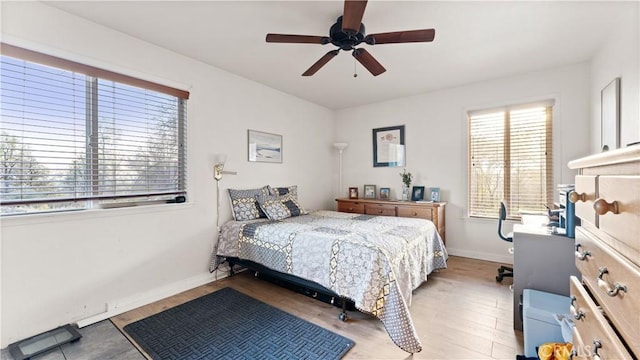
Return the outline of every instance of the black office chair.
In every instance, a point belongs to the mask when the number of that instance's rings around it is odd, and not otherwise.
[[[503,234],[502,229],[502,225],[504,220],[506,220],[507,213],[506,206],[502,200],[500,204],[500,209],[498,227],[498,234],[502,240],[513,243],[513,233],[509,233],[506,235]],[[496,281],[501,282],[504,277],[513,277],[513,268],[506,266],[500,266],[497,271],[498,271],[498,275],[496,277]],[[510,248],[510,253],[513,253],[513,248]]]

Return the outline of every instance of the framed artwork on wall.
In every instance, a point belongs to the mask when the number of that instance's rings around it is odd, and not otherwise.
[[[620,133],[619,128],[620,124],[620,78],[616,78],[606,86],[601,92],[601,150],[604,151],[612,150],[620,147]]]
[[[392,167],[405,166],[405,129],[404,124],[400,126],[397,126],[373,129],[373,167]]]
[[[269,133],[252,130],[248,130],[248,162],[255,162],[282,163],[282,135],[273,134]]]

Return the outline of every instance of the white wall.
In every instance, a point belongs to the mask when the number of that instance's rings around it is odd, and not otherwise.
[[[620,142],[621,148],[631,143],[640,141],[640,73],[639,69],[640,59],[640,30],[639,26],[640,10],[640,2],[628,2],[629,11],[625,12],[623,17],[617,19],[617,27],[612,30],[605,45],[595,54],[591,64],[591,99],[592,111],[591,126],[592,130],[591,149],[592,153],[600,152],[601,136],[601,90],[615,78],[620,76],[621,82],[620,103],[621,107],[620,116]]]
[[[215,241],[215,182],[212,177],[213,156],[217,153],[229,154],[225,170],[239,172],[236,176],[226,175],[221,182],[222,188],[247,188],[265,185],[299,185],[300,202],[311,208],[324,208],[332,205],[332,173],[334,166],[332,111],[255,83],[35,2],[2,2],[2,40],[7,42],[189,90],[192,94],[188,104],[188,203],[180,204],[21,217],[1,219],[1,346],[61,325],[94,316],[112,308],[144,303],[212,280],[215,276],[208,273],[210,252]],[[284,160],[282,164],[247,163],[247,128],[283,135]],[[223,191],[221,222],[230,218],[228,198]]]
[[[443,201],[447,201],[446,222],[447,247],[451,254],[497,261],[511,262],[512,258],[507,252],[509,244],[500,240],[496,232],[497,225],[495,221],[466,219],[467,189],[466,167],[467,161],[467,130],[466,111],[475,109],[547,99],[555,99],[553,136],[554,140],[554,183],[571,183],[575,174],[567,168],[566,163],[570,160],[588,153],[590,144],[589,123],[590,115],[589,64],[584,63],[575,65],[474,84],[381,103],[338,111],[335,122],[336,139],[350,143],[344,154],[344,187],[359,186],[361,192],[363,184],[374,184],[391,188],[393,197],[397,198],[401,190],[400,168],[373,168],[372,163],[372,129],[385,126],[406,125],[407,170],[415,175],[413,184],[429,187],[440,187]]]

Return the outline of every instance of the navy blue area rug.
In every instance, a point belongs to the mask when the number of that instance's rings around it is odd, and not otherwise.
[[[217,291],[125,326],[124,330],[154,359],[170,360],[187,359],[341,359],[354,345],[353,341],[241,293],[231,288],[224,288]]]

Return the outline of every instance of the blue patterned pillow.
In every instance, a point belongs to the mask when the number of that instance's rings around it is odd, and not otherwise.
[[[298,202],[292,195],[289,194],[284,196],[268,195],[267,196],[261,195],[257,196],[256,198],[260,206],[270,220],[280,220],[291,217],[308,214],[308,213]]]
[[[284,187],[270,187],[270,191],[271,195],[282,196],[289,194],[290,195],[295,199],[299,198],[298,197],[297,190],[297,185],[292,185],[294,186]]]
[[[269,196],[269,186],[264,186],[264,187],[257,189],[238,190],[234,189],[228,189],[229,194],[231,201],[233,216],[235,220],[240,221],[250,220],[260,218],[268,218],[262,210],[256,200],[256,196]]]

